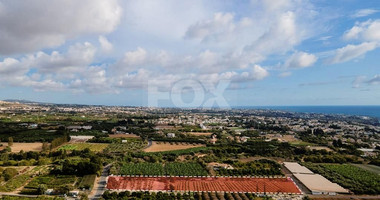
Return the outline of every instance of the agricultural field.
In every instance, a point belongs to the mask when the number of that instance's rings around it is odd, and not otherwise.
[[[58,150],[65,150],[69,151],[76,150],[83,150],[87,148],[91,150],[91,151],[100,152],[107,148],[109,144],[91,143],[74,143],[70,144],[67,144],[60,147],[59,148]]]
[[[137,191],[141,190],[170,191],[192,191],[196,192],[199,191],[228,192],[257,193],[262,192],[285,193],[301,194],[301,192],[290,178],[249,178],[227,177],[132,177],[108,176],[107,189],[114,190],[132,190]]]
[[[38,142],[32,143],[20,143],[14,142],[12,146],[11,147],[11,152],[13,153],[17,153],[21,151],[21,150],[25,152],[32,151],[38,152],[42,151],[42,147],[43,143]],[[8,143],[3,143],[5,142],[1,143],[0,143],[2,146],[0,147],[0,151],[8,146]]]
[[[27,194],[36,194],[38,189],[39,185],[43,184],[47,186],[47,188],[52,189],[56,189],[66,185],[71,186],[73,186],[77,180],[77,178],[73,175],[56,175],[58,176],[50,175],[46,175],[42,176],[38,176],[36,177],[26,185],[22,191],[22,193]]]
[[[162,142],[158,142],[154,141],[151,146],[143,150],[146,152],[161,152],[168,151],[181,150],[195,148],[199,147],[203,147],[206,145],[198,144],[180,143],[176,144],[176,143]]]
[[[147,145],[142,140],[132,139],[127,139],[129,140],[125,143],[111,143],[106,149],[106,151],[114,153],[127,152],[133,152],[140,151],[144,147]]]
[[[380,175],[380,166],[373,165],[363,164],[351,164],[355,166],[363,169],[377,174]]]
[[[250,175],[262,175],[266,176],[271,175],[282,175],[282,173],[280,169],[282,167],[277,163],[275,162],[270,160],[262,159],[263,160],[258,160],[244,163],[240,162],[236,162],[231,166],[235,169],[227,169],[221,168],[217,170],[215,170],[217,175],[224,176],[229,176]]]
[[[197,136],[210,136],[213,134],[210,132],[188,132],[186,133],[192,135]]]
[[[109,137],[114,138],[140,138],[140,136],[133,134],[110,134]]]
[[[272,200],[272,197],[258,197],[254,194],[250,193],[231,193],[209,192],[188,192],[184,193],[164,192],[160,192],[156,193],[154,192],[150,193],[142,192],[132,192],[134,193],[123,192],[119,193],[106,191],[102,197],[106,200],[121,199],[133,199],[137,198],[146,199],[189,199],[202,200],[200,199],[209,200]]]
[[[348,189],[356,194],[380,194],[380,175],[360,168],[349,164],[317,164],[305,163],[304,165],[313,171],[320,174],[328,179],[333,182],[337,183],[342,186]]]
[[[23,173],[12,178],[0,186],[0,192],[11,192],[21,187],[30,180],[32,179],[32,177],[46,170],[46,166],[38,166],[33,168]]]
[[[94,174],[90,175],[87,175],[83,176],[83,177],[80,183],[79,184],[79,188],[82,189],[89,189],[91,190],[93,188],[95,180],[97,176]]]
[[[179,176],[204,176],[208,175],[207,171],[200,164],[196,163],[185,163],[174,162],[170,163],[163,164],[157,163],[138,163],[134,164],[134,163],[123,164],[120,168],[120,174],[123,175],[157,175],[164,176],[162,175]]]
[[[297,147],[308,146],[316,146],[316,144],[311,143],[299,140],[300,141],[296,141],[288,142],[293,146]]]

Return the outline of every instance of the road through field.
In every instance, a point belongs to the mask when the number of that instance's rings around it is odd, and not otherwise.
[[[102,195],[106,189],[106,179],[109,173],[109,170],[112,165],[113,164],[109,164],[104,167],[101,175],[97,180],[94,185],[93,189],[89,196],[89,199],[92,200],[99,199]]]

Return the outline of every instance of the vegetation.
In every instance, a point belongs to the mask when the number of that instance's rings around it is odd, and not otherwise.
[[[121,165],[120,174],[125,175],[160,175],[181,176],[179,175],[186,176],[205,176],[208,174],[206,170],[200,164],[196,163],[184,163],[174,162],[170,163],[166,163],[165,165],[157,163],[135,163],[137,164],[131,163]]]
[[[62,146],[57,150],[65,150],[69,151],[76,150],[80,151],[85,149],[89,149],[91,151],[100,152],[107,148],[108,146],[108,144],[102,144],[84,143],[74,143],[72,144],[67,144]]]
[[[79,188],[82,189],[86,189],[90,190],[92,189],[96,178],[96,174],[91,174],[93,175],[87,175],[83,176],[83,177],[79,185]]]
[[[352,165],[344,164],[317,164],[305,163],[305,166],[315,172],[320,174],[324,176],[333,182],[337,183],[346,188],[350,190],[356,194],[380,194],[380,175],[370,172]]]
[[[262,175],[266,176],[275,175],[282,175],[282,173],[280,169],[281,167],[278,163],[270,160],[263,159],[244,163],[238,162],[234,162],[233,165],[234,169],[227,169],[221,168],[217,170],[216,171],[218,175],[227,176],[249,175]]]
[[[33,180],[27,184],[22,192],[22,193],[27,194],[39,194],[41,189],[42,184],[43,185],[48,189],[57,189],[61,188],[65,186],[73,187],[73,186],[77,179],[75,176],[71,175],[43,175],[45,176],[40,176],[33,178]]]

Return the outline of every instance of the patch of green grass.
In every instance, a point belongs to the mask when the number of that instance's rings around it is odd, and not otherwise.
[[[289,141],[290,145],[299,147],[300,146],[314,146],[317,144],[301,141],[292,141],[294,142],[290,142]]]
[[[93,143],[74,143],[72,144],[67,144],[59,148],[58,150],[65,150],[69,151],[76,150],[83,150],[87,148],[91,150],[91,151],[100,152],[107,148],[109,144]]]

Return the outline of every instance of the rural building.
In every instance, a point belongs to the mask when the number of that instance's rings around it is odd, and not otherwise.
[[[294,174],[294,177],[300,181],[304,186],[310,190],[313,195],[319,195],[324,194],[331,195],[335,195],[338,193],[348,193],[350,192],[346,189],[345,189],[337,184],[330,181],[324,177],[318,174]]]
[[[313,174],[313,172],[307,168],[295,162],[285,162],[283,163],[285,167],[286,168],[293,174]]]

